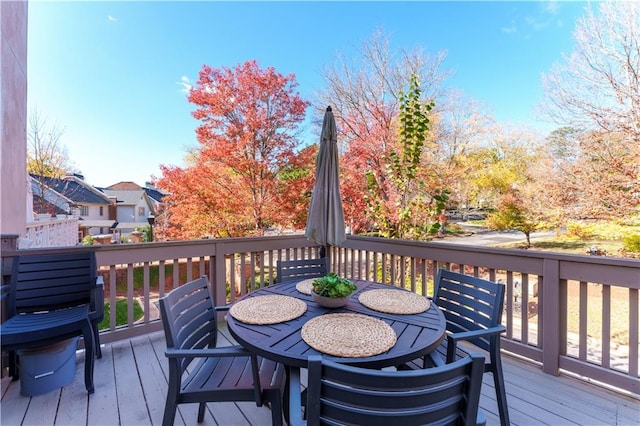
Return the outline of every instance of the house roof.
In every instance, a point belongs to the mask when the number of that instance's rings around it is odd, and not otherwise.
[[[33,195],[33,212],[37,214],[54,213],[57,215],[61,215],[68,214],[68,212],[38,195]]]
[[[106,188],[104,189],[111,190],[142,190],[143,188],[135,183],[130,181],[121,181]]]
[[[43,183],[48,187],[64,196],[75,203],[82,204],[112,204],[107,196],[94,188],[82,180],[74,176],[67,176],[63,178],[56,178],[33,175],[31,175],[35,180]]]
[[[143,228],[148,225],[148,223],[140,222],[118,222],[116,229],[123,230],[129,230],[129,229],[133,230],[136,228]]]
[[[140,199],[146,197],[145,191],[141,189],[137,190],[111,190],[106,188],[102,190],[106,196],[116,197],[117,201],[117,205],[121,206],[128,205],[136,205]]]
[[[159,203],[163,202],[163,197],[167,194],[160,191],[160,190],[153,188],[144,188],[144,190],[149,197]]]
[[[117,223],[119,223],[114,220],[99,220],[91,219],[87,220],[82,218],[78,223],[78,227],[92,228],[90,227],[110,228],[114,228]]]

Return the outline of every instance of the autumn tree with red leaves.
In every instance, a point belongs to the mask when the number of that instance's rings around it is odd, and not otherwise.
[[[191,157],[186,167],[162,165],[158,186],[171,194],[166,198],[170,208],[169,228],[166,237],[177,239],[200,238],[207,236],[220,237],[233,237],[262,234],[270,225],[296,222],[297,215],[291,216],[291,209],[300,210],[305,203],[305,185],[311,187],[310,177],[313,173],[313,161],[308,153],[297,157],[294,150],[298,143],[295,136],[296,127],[303,121],[307,104],[296,91],[297,83],[293,74],[285,76],[276,72],[274,68],[260,69],[256,61],[248,61],[232,69],[224,67],[217,69],[204,65],[196,84],[191,90],[188,99],[197,108],[192,114],[200,123],[196,131],[199,146],[191,153]]]

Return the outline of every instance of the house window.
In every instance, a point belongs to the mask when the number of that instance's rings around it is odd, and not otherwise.
[[[89,214],[89,207],[87,206],[82,205],[80,206],[79,207],[80,211],[80,215],[83,216],[88,216]]]
[[[105,207],[101,206],[99,208],[99,215],[102,216],[103,216],[104,212],[104,208]]]
[[[143,207],[138,207],[138,216],[141,217],[145,217],[146,215],[145,208]]]

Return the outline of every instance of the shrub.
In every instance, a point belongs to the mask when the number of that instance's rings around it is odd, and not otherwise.
[[[572,223],[567,224],[567,234],[570,236],[585,240],[593,237],[595,233],[595,229],[594,225],[590,225],[574,222],[570,222]]]
[[[634,253],[640,253],[640,234],[630,234],[622,238],[624,250]]]
[[[86,235],[82,240],[82,244],[85,245],[94,245],[94,240],[92,235]]]

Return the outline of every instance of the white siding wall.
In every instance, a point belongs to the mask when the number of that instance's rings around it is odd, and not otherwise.
[[[132,222],[136,221],[135,211],[133,206],[117,206],[117,221],[120,222]]]
[[[89,204],[88,207],[88,215],[80,216],[86,220],[90,219],[97,220],[108,220],[108,205],[104,204],[105,205],[99,204]],[[100,216],[100,209],[101,205],[103,208],[103,214],[104,215]]]
[[[138,222],[143,222],[146,224],[148,223],[147,218],[149,214],[149,206],[145,199],[141,198],[138,202],[135,209],[136,218],[135,221]],[[139,213],[141,213],[140,209],[144,210],[143,211],[143,215],[139,215]]]

